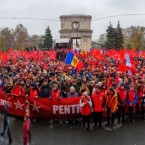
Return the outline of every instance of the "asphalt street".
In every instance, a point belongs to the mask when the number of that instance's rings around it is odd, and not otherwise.
[[[99,129],[87,131],[82,130],[81,125],[80,123],[74,124],[67,124],[63,121],[62,123],[54,122],[53,124],[53,128],[51,128],[49,121],[45,120],[37,120],[36,122],[32,122],[31,126],[32,140],[31,145],[145,145],[145,121],[138,120],[133,124],[127,123],[121,126],[120,128],[110,131],[103,129]],[[16,118],[12,117],[9,117],[9,124],[11,129],[13,140],[13,145],[23,145],[23,127],[22,129],[23,120],[21,119]],[[1,145],[6,145],[7,139],[5,140],[1,137],[0,144]],[[0,129],[1,131],[3,127],[2,124],[2,117],[0,120]]]

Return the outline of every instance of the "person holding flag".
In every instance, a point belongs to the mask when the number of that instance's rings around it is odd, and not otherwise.
[[[7,103],[5,103],[4,106],[4,115],[3,126],[3,130],[1,134],[2,138],[4,136],[6,131],[7,131],[7,135],[9,140],[9,144],[13,143],[12,142],[12,138],[11,133],[8,122],[7,118],[8,114],[8,107]],[[7,95],[6,97],[6,101],[7,101]]]
[[[24,120],[23,125],[23,145],[29,145],[31,140],[31,136],[30,129],[31,124],[29,110],[29,102],[26,101],[26,107]]]
[[[105,100],[104,93],[102,93],[100,87],[97,85],[95,85],[95,91],[92,95],[92,97],[91,95],[93,107],[94,119],[94,130],[96,126],[97,127],[98,122],[99,124],[99,128],[102,128],[102,116],[104,108],[105,102]]]

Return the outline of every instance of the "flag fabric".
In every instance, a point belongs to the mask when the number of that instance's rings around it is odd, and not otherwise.
[[[77,70],[81,70],[84,66],[83,62],[81,61],[79,61],[77,66],[76,67]]]
[[[72,52],[68,51],[68,54],[67,52],[65,63],[67,64],[71,64],[72,60],[73,60],[74,54]]]
[[[126,66],[131,67],[132,67],[132,66],[129,54],[126,54]]]
[[[83,64],[72,52],[68,51],[66,58],[65,63],[68,64],[72,65],[73,67],[79,69],[77,70],[81,70],[83,66]]]
[[[126,54],[126,70],[131,70],[132,72],[136,72],[136,69],[133,63],[133,61],[131,61],[129,54]]]
[[[107,87],[110,88],[111,86],[111,81],[110,72],[110,68],[109,71],[107,83]]]
[[[118,74],[116,73],[115,81],[117,85],[119,82]]]

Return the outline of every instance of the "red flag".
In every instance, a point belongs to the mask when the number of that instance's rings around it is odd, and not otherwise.
[[[111,86],[111,81],[110,72],[110,68],[109,71],[107,83],[107,87],[110,88]]]
[[[79,61],[76,67],[78,69],[76,70],[81,70],[84,66],[85,65],[81,62],[83,61]]]
[[[47,53],[51,59],[56,60],[56,52],[52,50],[53,51],[47,51]]]
[[[115,81],[117,85],[119,82],[118,75],[116,72],[116,76]]]

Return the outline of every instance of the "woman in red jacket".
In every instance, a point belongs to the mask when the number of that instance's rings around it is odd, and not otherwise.
[[[92,102],[93,106],[94,118],[94,124],[95,122],[94,129],[96,127],[99,122],[99,128],[102,128],[102,113],[104,109],[105,101],[104,93],[102,93],[99,86],[97,84],[95,87],[95,91],[92,95]]]
[[[90,96],[89,97],[87,91],[85,91],[82,95],[80,101],[80,110],[81,114],[83,117],[83,129],[85,130],[89,130],[90,126],[90,119],[89,119],[91,112],[92,102]],[[87,128],[85,124],[87,123]]]

